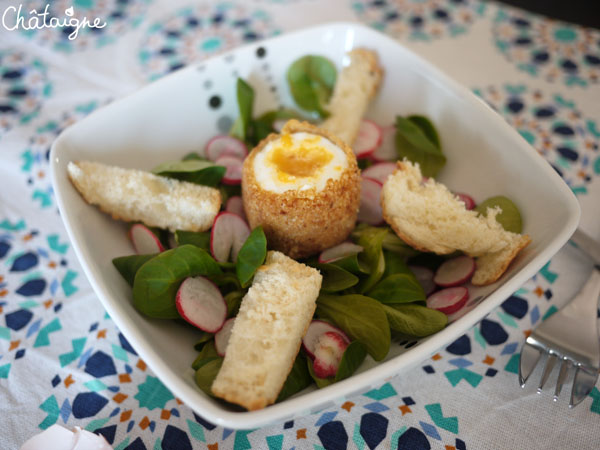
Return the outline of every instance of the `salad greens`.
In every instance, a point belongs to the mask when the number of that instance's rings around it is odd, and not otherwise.
[[[140,267],[145,263],[157,255],[155,254],[149,254],[147,255],[130,255],[116,258],[112,261],[114,266],[118,270],[122,277],[126,280],[129,285],[133,287],[134,281],[135,276]]]
[[[253,107],[255,95],[254,90],[249,84],[242,79],[238,78],[236,91],[239,114],[230,131],[230,135],[244,142],[251,149],[271,133],[275,132],[274,125],[275,121],[279,119],[302,119],[301,115],[297,111],[290,109],[279,109],[266,112],[256,118],[252,118]]]
[[[243,288],[248,286],[257,269],[262,265],[266,257],[267,249],[267,241],[263,229],[259,226],[253,230],[240,250],[237,257],[236,268],[236,274]]]
[[[522,233],[522,221],[520,213],[518,209],[510,199],[504,196],[497,196],[486,199],[475,207],[476,211],[485,216],[487,216],[487,212],[488,208],[500,207],[502,212],[496,216],[496,220],[502,225],[505,230],[516,233]]]
[[[141,265],[135,274],[133,286],[133,301],[136,308],[149,317],[171,319],[180,317],[175,304],[175,296],[181,282],[187,277],[201,275],[210,277],[221,274],[221,268],[207,252],[198,247],[188,244],[160,253]]]
[[[400,158],[406,158],[413,162],[419,163],[423,176],[430,177],[435,177],[446,162],[446,157],[442,154],[439,138],[435,129],[429,120],[422,116],[410,116],[406,118],[397,115],[396,120],[396,132],[395,139],[396,149]]]
[[[337,71],[333,63],[325,57],[314,55],[308,55],[298,59],[292,63],[287,72],[287,79],[291,93],[296,103],[304,110],[318,114],[320,118],[325,118],[328,114],[325,108],[334,88],[337,76]]]
[[[154,168],[151,173],[159,175],[208,186],[215,187],[219,185],[226,171],[225,167],[217,165],[210,161],[199,159],[188,159],[186,160],[166,162]]]
[[[387,355],[391,342],[390,329],[382,304],[376,300],[359,294],[339,295],[331,295],[321,294],[317,300],[317,310],[316,315],[321,318],[327,319],[344,331],[348,336],[361,342],[366,348],[369,354],[377,361],[382,360]]]

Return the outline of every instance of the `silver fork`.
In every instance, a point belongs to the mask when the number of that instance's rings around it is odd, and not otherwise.
[[[600,295],[600,264],[596,264],[588,280],[576,296],[569,303],[538,326],[526,340],[520,355],[519,382],[522,388],[543,354],[548,354],[537,392],[540,393],[556,363],[561,362],[553,399],[557,401],[570,368],[574,366],[575,372],[571,392],[569,407],[574,407],[589,395],[596,383],[600,367],[600,343],[598,335],[597,318],[598,299]]]

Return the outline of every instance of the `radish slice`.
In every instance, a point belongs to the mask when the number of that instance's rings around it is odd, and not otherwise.
[[[398,156],[395,145],[395,136],[396,130],[395,125],[390,125],[382,128],[382,136],[381,143],[373,153],[370,157],[375,161],[379,162],[392,161],[396,161],[398,158]]]
[[[456,196],[465,204],[465,208],[468,210],[472,210],[475,206],[476,204],[473,198],[466,194],[462,193],[455,193]]]
[[[339,334],[349,345],[350,340],[346,334],[342,330],[327,322],[316,319],[311,321],[305,335],[302,340],[302,345],[305,351],[311,359],[314,359],[314,354],[316,346],[320,336],[327,332],[333,332]]]
[[[363,251],[365,249],[361,246],[350,242],[344,242],[335,246],[325,250],[320,254],[318,259],[319,263],[330,263],[339,260],[343,258],[357,254]]]
[[[397,164],[393,162],[384,162],[382,163],[378,163],[371,166],[362,171],[362,176],[376,180],[384,184],[387,179],[397,168]]]
[[[239,157],[237,158],[243,159],[247,156],[248,152],[245,144],[240,140],[230,136],[224,135],[218,135],[220,136],[213,137],[207,144],[205,148],[205,154],[208,159],[215,162],[220,157],[226,155]]]
[[[219,356],[224,357],[225,355],[227,346],[231,335],[231,331],[234,324],[235,318],[227,319],[221,328],[215,335],[215,344],[216,350]]]
[[[383,215],[380,200],[381,196],[382,184],[378,181],[363,176],[361,179],[361,197],[360,206],[357,218],[358,221],[366,223],[370,225],[380,225],[383,221]]]
[[[214,333],[221,329],[225,321],[227,313],[227,306],[225,301],[219,290],[211,281],[206,278],[201,276],[189,277],[185,279],[178,289],[176,297],[176,308],[183,319],[200,329],[207,332]]]
[[[340,362],[345,351],[349,344],[340,333],[329,331],[322,334],[317,340],[314,353],[313,368],[315,375],[320,378],[328,378],[336,375]]]
[[[447,288],[436,292],[427,298],[426,303],[428,308],[435,309],[448,315],[456,312],[465,305],[469,297],[467,288],[462,286],[457,287]]]
[[[434,274],[432,270],[426,267],[420,266],[408,266],[422,287],[424,291],[426,296],[431,294],[436,289],[436,285],[433,280]]]
[[[221,212],[216,217],[212,227],[210,245],[212,256],[219,262],[236,261],[238,252],[245,242],[251,231],[246,222],[238,215],[228,212]]]
[[[158,238],[149,228],[142,224],[134,224],[129,231],[129,236],[133,244],[135,250],[137,254],[149,254],[158,253],[164,251],[164,247]]]
[[[434,276],[433,280],[438,286],[447,287],[457,286],[467,282],[471,278],[476,267],[475,260],[468,256],[463,255],[447,260],[439,266]]]
[[[229,185],[239,185],[241,182],[242,174],[242,170],[243,160],[238,157],[229,155],[222,155],[214,161],[216,165],[224,166],[226,168],[226,172],[222,180],[223,183]]]
[[[377,124],[370,120],[363,119],[360,123],[356,139],[353,146],[354,152],[357,158],[362,158],[371,155],[381,143],[382,137],[382,130]]]
[[[230,212],[237,215],[246,220],[245,209],[244,211],[243,201],[241,196],[233,196],[228,199],[226,204],[225,211]]]

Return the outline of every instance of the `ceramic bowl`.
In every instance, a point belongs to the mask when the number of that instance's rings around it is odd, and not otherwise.
[[[363,393],[424,360],[463,334],[528,280],[564,245],[577,226],[580,212],[574,195],[547,162],[512,128],[495,112],[476,96],[396,41],[369,28],[353,23],[333,23],[284,35],[240,48],[189,66],[97,111],[64,131],[53,144],[51,152],[52,180],[62,217],[76,253],[91,284],[112,319],[151,369],[174,394],[207,420],[229,428],[253,428],[315,412],[359,393]],[[497,283],[471,290],[471,300],[444,330],[417,343],[393,344],[389,356],[380,364],[368,359],[352,377],[321,390],[308,389],[281,403],[253,412],[239,412],[207,396],[196,387],[190,365],[197,354],[193,347],[198,335],[192,328],[170,321],[147,319],[133,308],[130,288],[111,264],[112,258],[134,253],[126,234],[126,226],[85,203],[67,179],[66,166],[71,160],[93,160],[129,168],[147,169],[202,148],[209,138],[227,130],[237,115],[235,84],[238,75],[248,81],[256,91],[255,114],[281,106],[294,106],[284,76],[292,61],[308,53],[326,56],[340,68],[347,62],[346,53],[357,46],[376,50],[385,69],[384,81],[366,116],[381,124],[392,124],[396,114],[422,114],[428,116],[437,127],[448,162],[438,178],[453,190],[470,194],[479,201],[493,195],[505,195],[514,200],[522,213],[525,232],[532,236],[532,242]]]

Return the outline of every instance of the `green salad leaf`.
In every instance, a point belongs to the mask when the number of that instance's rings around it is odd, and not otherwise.
[[[214,335],[215,334],[203,331],[199,337],[194,345],[195,350],[200,352],[204,347],[207,343],[212,342]],[[192,368],[196,369],[196,366]]]
[[[239,116],[234,123],[230,133],[233,136],[247,143],[252,133],[252,114],[255,94],[253,88],[245,81],[241,78],[237,78],[236,90]]]
[[[389,322],[389,326],[393,330],[409,336],[422,337],[428,336],[442,329],[446,326],[448,319],[445,313],[420,305],[414,304],[396,304],[392,305],[382,305]]]
[[[487,216],[487,212],[488,208],[492,208],[499,207],[502,211],[501,213],[496,215],[496,219],[502,226],[506,230],[515,233],[522,233],[522,220],[520,212],[514,203],[508,198],[504,196],[495,196],[485,200],[476,206],[475,210],[484,216]]]
[[[307,359],[303,352],[299,352],[295,360],[291,370],[277,398],[276,402],[282,401],[301,391],[310,385],[312,380],[307,365]]]
[[[317,316],[328,319],[341,329],[353,339],[358,340],[365,345],[369,354],[377,361],[382,360],[388,353],[390,346],[390,329],[382,303],[372,298],[356,294],[339,296],[331,295],[320,295],[317,300]]]
[[[223,362],[223,358],[219,357],[211,359],[207,361],[196,370],[195,377],[195,381],[197,386],[206,394],[210,396],[214,396],[211,391],[211,387],[221,367]]]
[[[416,121],[398,116],[396,118],[396,130],[395,143],[397,152],[400,158],[406,158],[415,163],[419,163],[422,174],[427,177],[435,177],[439,171],[446,163],[446,158],[443,154],[439,145],[439,139],[437,139],[437,143],[431,140],[428,135],[431,131],[430,127],[421,128],[425,121],[430,122],[423,117]],[[429,125],[433,128],[432,124]]]
[[[287,78],[291,93],[297,105],[304,110],[316,113],[322,118],[326,117],[329,114],[325,110],[325,106],[329,100],[334,88],[337,76],[337,71],[335,66],[331,61],[324,57],[315,55],[308,55],[298,59],[292,63],[287,72]]]
[[[227,312],[228,310],[227,316],[232,317],[236,315],[238,311],[245,293],[244,291],[233,291],[228,293],[224,296],[227,306]]]
[[[198,159],[186,159],[188,160],[166,162],[156,167],[152,171],[154,174],[180,180],[213,187],[218,186],[226,171],[225,167],[217,165],[209,161]]]
[[[417,125],[430,142],[434,144],[436,148],[441,149],[441,143],[436,129],[432,122],[426,117],[421,115],[411,115],[406,118]]]
[[[210,232],[195,232],[179,230],[176,230],[175,235],[175,240],[178,245],[184,245],[189,244],[194,245],[207,251],[210,251]]]
[[[350,377],[360,366],[363,362],[367,354],[367,349],[360,341],[356,340],[350,343],[346,349],[339,364],[338,370],[335,376],[335,380],[336,382]]]
[[[193,160],[206,160],[206,159],[196,152],[191,152],[187,154],[182,158],[182,161]]]
[[[369,274],[367,278],[362,280],[357,289],[359,293],[364,293],[371,289],[381,278],[385,270],[385,260],[382,247],[383,241],[388,232],[388,228],[366,227],[360,233],[357,244],[363,247],[364,251],[358,254],[358,260],[363,262],[368,269]]]
[[[210,277],[221,273],[219,266],[207,252],[193,245],[184,245],[159,254],[142,265],[136,273],[133,286],[133,301],[136,308],[145,315],[155,318],[179,318],[175,303],[176,293],[182,281],[187,277],[201,275]]]
[[[404,258],[409,258],[419,254],[420,252],[414,249],[407,244],[398,237],[396,233],[390,230],[386,235],[383,241],[382,245],[385,250],[396,253]]]
[[[196,370],[198,369],[211,360],[219,357],[218,352],[217,354],[215,343],[212,339],[214,335],[210,333],[206,333],[209,337],[207,341],[203,341],[203,345],[197,356],[192,364],[192,368]]]
[[[347,289],[357,284],[359,280],[359,278],[348,271],[333,264],[324,264],[318,263],[313,266],[318,269],[323,277],[321,288],[322,292],[328,292],[328,293],[340,291]]]
[[[135,276],[140,267],[158,254],[147,254],[145,255],[131,255],[120,257],[115,258],[111,261],[115,267],[130,286],[133,286]]]
[[[379,282],[368,293],[369,296],[376,299],[385,304],[394,304],[418,302],[419,301],[424,302],[426,298],[424,290],[413,274],[409,273],[397,273],[390,275]]]
[[[238,254],[236,264],[236,273],[242,287],[247,287],[256,271],[263,263],[266,257],[267,249],[267,243],[265,234],[261,226],[257,226],[250,234],[243,245]]]
[[[399,273],[412,273],[409,268],[405,260],[404,256],[398,253],[384,250],[384,254],[385,268],[383,276],[384,277]]]

